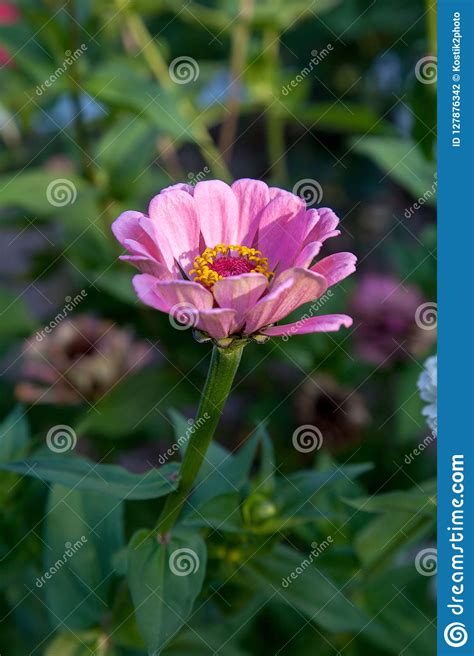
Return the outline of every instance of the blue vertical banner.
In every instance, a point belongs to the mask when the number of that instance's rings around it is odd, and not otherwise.
[[[438,485],[439,499],[438,522],[438,656],[474,655],[474,93],[474,0],[440,0],[438,4],[438,193],[439,301],[438,307],[439,347],[438,366],[439,384]]]

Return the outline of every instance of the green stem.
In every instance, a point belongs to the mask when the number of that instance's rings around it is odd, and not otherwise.
[[[240,344],[235,346],[224,349],[214,346],[207,378],[197,413],[196,429],[189,441],[181,467],[179,485],[177,490],[168,496],[158,522],[157,530],[162,535],[168,533],[175,523],[192,488],[218,424],[226,401],[230,392],[235,375],[239,365],[244,345]]]
[[[231,162],[232,149],[234,144],[238,126],[240,102],[239,84],[245,69],[250,38],[250,22],[254,8],[254,0],[240,0],[239,7],[239,19],[232,32],[230,65],[229,65],[231,80],[229,91],[229,99],[227,103],[227,117],[223,122],[220,135],[220,141],[219,146],[224,158],[227,162]]]
[[[75,60],[69,71],[69,79],[71,80],[70,91],[75,115],[74,120],[74,124],[82,171],[84,177],[94,184],[95,181],[94,169],[90,154],[90,147],[88,131],[83,119],[80,93],[81,85],[81,81],[79,71],[79,63]],[[71,52],[75,52],[80,46],[80,25],[77,19],[76,8],[74,0],[68,0],[67,5],[68,11],[71,17],[69,24],[69,42]]]
[[[142,18],[136,13],[127,9],[128,4],[126,0],[117,0],[118,11],[124,11],[126,24],[135,41],[140,47],[151,72],[162,87],[172,93],[174,84],[170,78],[167,64],[160,50],[155,43]],[[188,97],[184,96],[177,100],[180,109],[184,117],[192,123],[197,143],[206,162],[217,177],[229,182],[233,179],[231,174],[219,150],[216,146],[209,131]]]
[[[280,92],[276,85],[276,73],[279,69],[280,38],[278,32],[271,28],[267,28],[264,32],[264,42],[263,46],[267,72],[270,77],[271,92],[268,101],[269,105],[266,114],[266,132],[269,161],[272,175],[272,180],[276,183],[283,185],[287,184],[288,177],[285,158],[286,149],[284,132],[285,126],[284,118],[280,115],[278,107],[275,103],[274,96],[279,94]]]

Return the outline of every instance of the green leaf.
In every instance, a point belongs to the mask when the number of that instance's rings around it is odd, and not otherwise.
[[[257,473],[252,480],[252,487],[261,493],[268,494],[273,491],[275,482],[275,457],[273,443],[265,425],[259,424],[256,429],[256,439],[260,441],[261,447],[259,468]]]
[[[317,495],[325,493],[341,481],[351,481],[370,470],[373,465],[366,463],[343,466],[320,471],[312,470],[303,470],[289,475],[283,479],[279,479],[273,499],[278,508],[288,516],[298,513],[304,514],[307,510],[310,517],[315,505],[320,505]]]
[[[95,98],[107,104],[121,109],[125,108],[145,118],[158,129],[176,138],[193,140],[195,136],[189,122],[182,117],[177,105],[177,95],[164,90],[157,82],[151,81],[126,63],[113,62],[105,65],[94,71],[92,75],[84,81],[84,88]]]
[[[3,421],[0,425],[0,462],[7,462],[20,457],[26,452],[30,436],[30,433],[25,411],[22,406],[17,406]]]
[[[377,617],[377,626],[367,625],[361,636],[379,644],[392,653],[398,655],[402,653],[407,656],[423,656],[436,653],[436,626],[425,619],[435,616],[435,600],[430,604],[426,588],[433,581],[428,577],[420,577],[412,562],[404,566],[381,572],[374,577],[364,581],[358,596],[365,611],[371,617]]]
[[[392,492],[367,498],[349,500],[346,502],[361,511],[381,514],[373,519],[356,534],[355,545],[358,556],[366,568],[374,568],[391,559],[396,552],[430,533],[436,522],[436,481],[427,481],[409,490]]]
[[[73,456],[56,456],[36,456],[17,462],[0,463],[0,469],[34,477],[45,482],[58,483],[67,487],[96,492],[120,499],[132,500],[157,498],[168,494],[177,488],[177,475],[179,467],[175,464],[171,463],[157,469],[151,469],[143,474],[132,473],[117,465],[98,464]]]
[[[188,444],[188,440],[182,440],[181,438],[186,435],[193,421],[192,419],[188,419],[181,413],[172,408],[167,411],[173,426],[175,442],[179,445],[181,455],[184,457]]]
[[[34,215],[49,215],[58,211],[59,205],[54,204],[50,201],[64,203],[62,209],[64,213],[64,206],[70,205],[64,202],[66,198],[74,199],[83,190],[87,188],[87,183],[75,174],[68,173],[63,175],[55,171],[50,171],[43,169],[29,169],[19,174],[5,174],[0,177],[0,187],[2,191],[2,205],[6,207],[15,207],[26,211]],[[75,201],[69,204],[74,205]]]
[[[196,484],[205,479],[224,463],[231,455],[229,451],[214,441],[210,445],[196,480]],[[181,457],[184,457],[189,440],[181,440],[182,436],[189,434],[189,430],[193,423],[193,419],[184,417],[181,413],[172,408],[168,412],[173,425],[174,430],[175,440],[180,448]]]
[[[298,610],[324,629],[337,632],[346,631],[359,631],[368,620],[350,601],[345,590],[341,590],[342,586],[332,581],[321,569],[319,563],[310,561],[309,555],[297,552],[285,546],[280,545],[273,552],[249,560],[243,567],[243,572],[252,587],[263,588],[270,598],[283,602]],[[295,573],[294,579],[290,576]]]
[[[118,119],[96,145],[96,159],[100,167],[107,170],[111,185],[115,192],[119,194],[126,192],[127,198],[131,196],[131,192],[135,185],[135,181],[140,177],[150,164],[153,158],[157,154],[156,129],[146,120],[129,115]],[[157,189],[161,186],[157,181]]]
[[[436,189],[435,164],[427,160],[414,142],[398,137],[385,137],[371,136],[359,141],[354,141],[352,147],[357,152],[370,158],[387,174],[408,191],[416,198],[424,198],[426,203],[432,205],[436,204]]]
[[[169,542],[165,544],[159,542],[157,536],[144,529],[134,535],[129,546],[129,567],[128,580],[139,627],[150,653],[156,654],[165,646],[183,625],[191,613],[194,602],[201,589],[205,575],[206,561],[206,545],[199,534],[183,531],[174,531]]]
[[[90,656],[98,645],[98,631],[88,631],[86,632],[81,632],[77,635],[74,633],[62,633],[56,636],[46,649],[43,656]]]
[[[82,419],[76,428],[78,434],[95,433],[101,436],[113,439],[128,437],[134,432],[143,429],[146,419],[153,413],[154,419],[164,396],[168,404],[171,396],[164,394],[163,390],[169,388],[169,381],[166,377],[166,372],[154,367],[150,367],[127,377],[97,402]]]
[[[17,406],[7,417],[0,426],[0,464],[23,457],[27,453],[30,436],[29,428],[25,412],[21,406]],[[6,499],[11,495],[15,488],[18,478],[15,474],[6,474],[1,477],[0,492],[0,502],[5,503]]]
[[[216,530],[232,532],[239,532],[242,527],[241,512],[240,508],[241,502],[241,495],[237,492],[217,496],[202,503],[196,508],[188,506],[181,520],[182,525],[193,527],[210,527]]]
[[[0,307],[2,308],[0,312],[0,351],[2,351],[7,347],[9,339],[28,336],[34,331],[36,324],[31,316],[23,299],[10,290],[4,288],[0,288]]]
[[[366,497],[346,500],[346,502],[353,507],[359,510],[378,513],[385,512],[408,512],[426,515],[433,517],[436,515],[436,481],[427,481],[421,483],[416,487],[409,490],[397,491]]]
[[[254,461],[259,444],[262,438],[260,433],[256,431],[240,448],[235,455],[229,454],[215,464],[208,460],[205,464],[206,470],[206,475],[199,479],[191,498],[192,507],[197,508],[214,497],[239,491],[248,483],[251,467]],[[213,453],[219,457],[222,453],[222,447]]]
[[[51,490],[48,503],[44,536],[45,547],[44,556],[45,572],[36,579],[36,587],[44,591],[52,624],[56,627],[72,630],[89,628],[99,623],[107,608],[107,597],[113,572],[112,561],[113,554],[123,546],[122,504],[111,497],[101,494],[68,489],[55,484]]]
[[[229,639],[229,635],[224,626],[220,627],[191,626],[190,630],[184,629],[163,651],[161,656],[211,656],[219,653],[223,644],[225,644],[225,656],[249,656],[248,652],[241,649],[237,646]]]
[[[351,135],[358,132],[366,134],[374,132],[376,133],[388,128],[374,111],[367,106],[357,103],[346,102],[338,105],[331,101],[327,102],[322,102],[304,106],[295,106],[296,99],[292,90],[286,98],[282,95],[282,104],[278,107],[281,114],[291,121],[302,122],[310,126],[312,130],[347,133]]]
[[[130,273],[130,269],[128,266],[126,271],[115,268],[105,271],[98,271],[91,275],[95,285],[117,299],[130,305],[137,306],[137,296],[132,285],[132,277]]]
[[[435,529],[435,518],[423,512],[410,512],[391,511],[375,518],[366,526],[357,533],[355,540],[356,551],[362,563],[365,568],[376,568],[389,561],[401,549],[406,547],[427,536]]]

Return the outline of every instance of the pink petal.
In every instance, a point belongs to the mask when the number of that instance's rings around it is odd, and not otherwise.
[[[338,331],[342,326],[349,328],[353,323],[352,318],[346,315],[338,314],[332,315],[324,315],[306,318],[293,323],[265,328],[262,333],[269,336],[279,336],[281,335],[289,337],[293,335],[317,332],[329,332]]]
[[[270,199],[272,200],[278,197],[287,197],[289,202],[290,202],[294,199],[302,201],[301,197],[287,190],[277,187],[269,187]]]
[[[197,312],[203,309],[208,309],[212,308],[213,302],[213,295],[201,285],[197,283],[182,280],[160,281],[148,274],[142,274],[133,277],[133,285],[138,296],[142,302],[161,311],[173,314],[185,311],[190,313]]]
[[[322,243],[329,237],[337,236],[341,232],[335,229],[339,223],[339,219],[331,209],[327,208],[320,208],[317,210],[309,210],[307,214],[310,214],[310,221],[314,225],[305,236],[304,245],[317,241]],[[314,223],[316,216],[318,220]]]
[[[314,259],[318,254],[322,246],[322,242],[318,242],[314,241],[316,242],[311,242],[305,246],[297,256],[295,260],[294,266],[304,268],[308,268]]]
[[[244,314],[253,307],[268,287],[268,280],[263,274],[255,273],[248,273],[235,276],[231,276],[223,279],[216,282],[213,288],[213,295],[218,304],[222,308],[228,308],[235,309],[237,313],[237,317],[243,318]]]
[[[153,238],[149,235],[144,227],[144,223],[148,220],[144,214],[134,211],[126,211],[121,214],[113,223],[111,227],[113,233],[116,238],[125,248],[129,249],[129,244],[133,242],[135,244],[141,244],[141,253],[145,250],[148,255],[158,261],[162,261],[161,255],[157,246]]]
[[[133,211],[126,211],[119,216],[112,225],[112,231],[119,242],[128,250],[131,255],[123,255],[120,259],[127,260],[136,266],[144,273],[153,273],[161,277],[170,277],[171,275],[164,263],[164,259],[160,250],[154,239],[154,235],[150,230],[150,221],[146,216],[141,213]]]
[[[304,234],[305,243],[307,243],[307,237],[316,226],[321,220],[320,212],[316,209],[310,209],[306,211],[305,231]]]
[[[160,194],[161,193],[178,190],[181,190],[186,192],[193,196],[194,192],[194,188],[192,185],[184,183],[177,183],[173,185],[171,185],[161,190]]]
[[[310,270],[325,277],[328,282],[328,286],[331,286],[342,280],[354,272],[356,268],[355,264],[357,260],[356,256],[348,252],[342,252],[333,254],[317,262]]]
[[[199,182],[195,187],[194,196],[201,233],[207,246],[211,248],[221,243],[228,244],[236,243],[238,231],[238,201],[231,188],[224,182],[217,180]]]
[[[141,272],[150,274],[160,280],[170,280],[174,278],[173,274],[167,269],[165,265],[159,263],[147,257],[140,255],[123,255],[118,258],[121,260],[130,262],[132,265],[137,267]]]
[[[181,189],[175,189],[159,194],[152,199],[150,203],[149,212],[153,225],[155,237],[168,263],[173,259],[177,261],[186,273],[192,266],[194,259],[199,253],[199,230],[195,204],[192,196]]]
[[[124,239],[123,244],[127,249],[130,253],[140,255],[147,258],[156,260],[153,251],[157,254],[157,249],[156,245],[152,244],[145,238],[143,238],[142,241],[131,239]]]
[[[258,237],[258,248],[269,261],[269,268],[274,271],[280,262],[282,267],[285,263],[294,261],[295,255],[301,247],[302,243],[301,236],[301,228],[305,215],[304,203],[300,198],[288,193],[282,193],[274,198],[262,211],[260,217]]]
[[[241,245],[252,246],[258,227],[260,213],[270,200],[270,195],[268,187],[264,182],[258,180],[248,179],[240,179],[233,183],[231,188],[237,198],[238,204],[239,217],[237,229],[236,243]]]
[[[197,328],[207,333],[212,337],[216,339],[220,339],[230,336],[235,330],[235,320],[236,314],[235,310],[216,308],[218,309],[200,310],[197,314]]]
[[[275,323],[303,304],[321,296],[327,290],[327,281],[320,275],[304,269],[294,268],[286,271],[277,278],[273,291],[259,301],[249,313],[246,318],[245,332],[249,334],[271,323]]]

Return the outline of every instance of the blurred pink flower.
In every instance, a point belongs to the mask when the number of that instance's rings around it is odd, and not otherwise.
[[[0,5],[0,25],[10,25],[16,23],[20,17],[20,13],[16,6],[11,3],[7,2],[2,2]]]
[[[0,3],[0,25],[13,25],[20,19],[20,11],[12,4],[8,2]],[[0,68],[12,64],[10,52],[5,48],[0,45]]]
[[[136,266],[142,272],[132,280],[138,296],[145,304],[184,320],[216,340],[221,340],[233,336],[263,335],[270,336],[338,330],[342,326],[350,327],[352,319],[342,314],[314,316],[290,325],[274,325],[304,303],[317,299],[331,286],[355,271],[356,257],[350,253],[335,253],[312,265],[325,239],[339,234],[337,216],[328,208],[307,210],[305,203],[300,197],[257,180],[241,179],[229,186],[217,180],[199,182],[196,186],[178,184],[165,189],[151,200],[148,215],[133,211],[124,212],[113,224],[113,231],[117,239],[130,253],[122,257]]]
[[[411,354],[420,355],[435,341],[434,330],[424,330],[417,324],[416,317],[418,308],[425,302],[419,289],[412,285],[406,285],[396,278],[389,275],[370,273],[362,277],[353,298],[351,307],[357,326],[353,334],[360,357],[375,365],[387,365],[395,360],[406,359]]]
[[[27,342],[24,350],[22,369],[23,381],[16,386],[16,396],[21,402],[32,403],[50,403],[65,405],[97,400],[109,391],[128,374],[143,367],[153,359],[153,347],[145,342],[136,340],[130,331],[116,326],[112,321],[100,319],[85,314],[75,319],[66,319],[39,341],[34,336]]]

